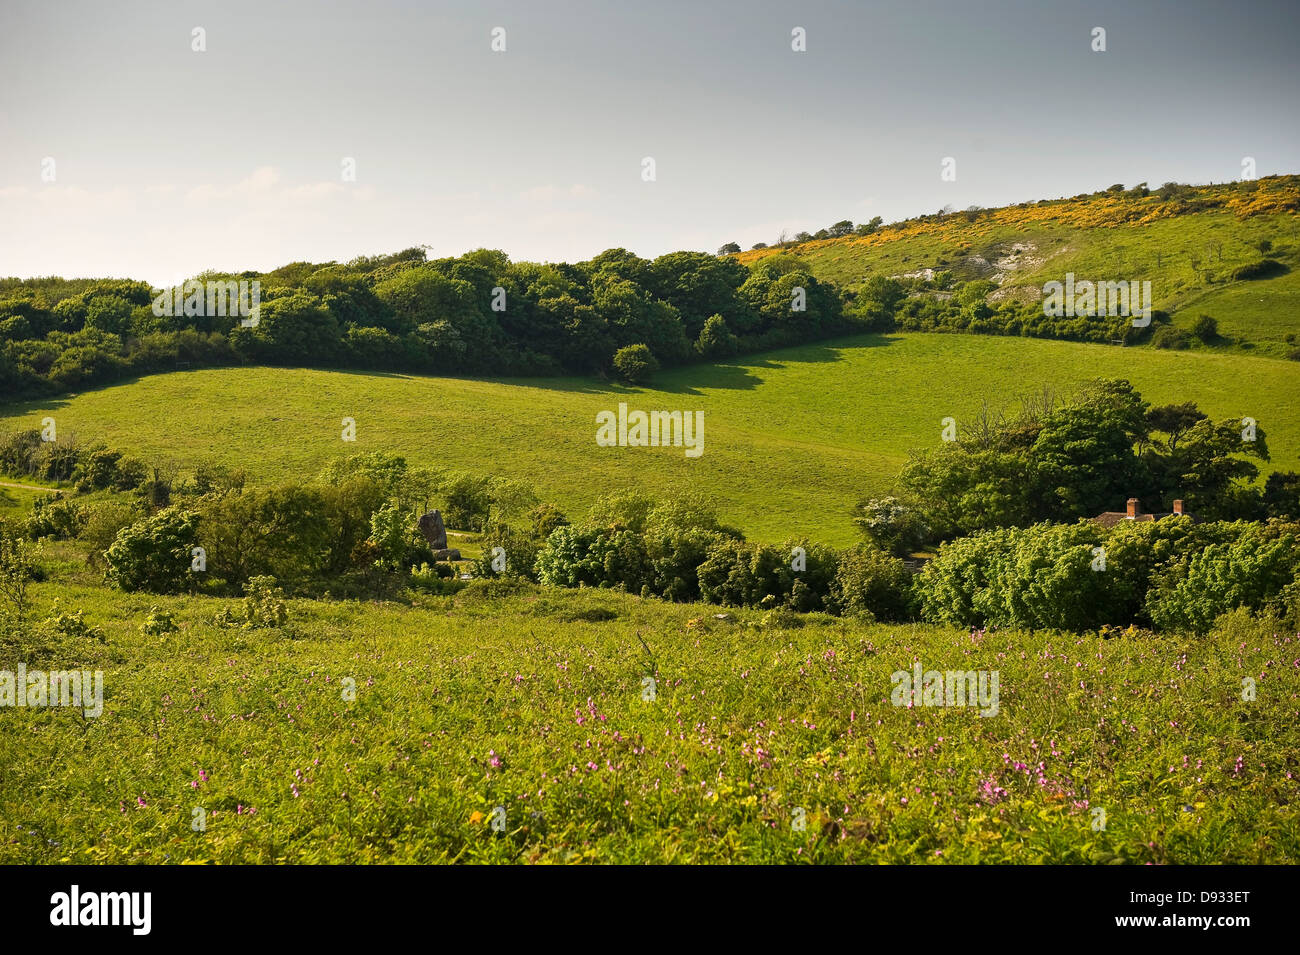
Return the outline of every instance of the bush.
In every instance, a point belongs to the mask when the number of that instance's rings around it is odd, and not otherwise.
[[[1159,328],[1152,337],[1151,342],[1153,347],[1161,349],[1180,350],[1187,349],[1190,345],[1190,336],[1184,330],[1171,326],[1165,326]]]
[[[717,313],[707,319],[696,343],[696,351],[703,357],[709,359],[724,358],[735,354],[740,348],[739,339],[729,329],[724,318]]]
[[[599,586],[603,583],[603,568],[592,556],[593,544],[600,535],[599,531],[564,525],[553,530],[537,557],[535,564],[538,580],[543,584],[562,587]]]
[[[1300,473],[1277,471],[1268,476],[1262,498],[1269,517],[1286,518],[1300,521]]]
[[[41,628],[48,634],[55,637],[74,640],[89,639],[104,642],[106,638],[102,629],[85,622],[83,610],[78,610],[71,614],[59,612],[57,599],[50,616],[41,624]]]
[[[25,620],[29,605],[28,588],[31,583],[42,578],[38,562],[40,550],[38,546],[23,539],[8,534],[0,523],[0,599],[3,603],[4,615],[20,627]]]
[[[708,547],[704,562],[697,568],[701,596],[705,601],[726,605],[770,608],[784,604],[790,595],[794,579],[785,554],[771,546],[727,539]]]
[[[26,523],[26,534],[30,539],[52,538],[58,540],[74,539],[80,535],[87,519],[87,509],[78,503],[63,498],[61,494],[57,493],[43,498],[37,498],[33,504],[33,512]]]
[[[613,358],[614,369],[624,381],[634,384],[643,384],[649,381],[655,371],[660,367],[649,347],[644,344],[634,344],[618,349]]]
[[[1150,619],[1160,628],[1208,626],[1217,614],[1238,604],[1214,597],[1216,582],[1243,574],[1267,577],[1264,566],[1241,549],[1243,539],[1294,539],[1293,525],[1233,523],[1194,524],[1183,518],[1147,523],[1121,522],[1108,532],[1088,520],[1072,525],[1039,524],[1025,529],[1003,528],[946,543],[914,582],[922,617],[928,621],[970,626],[995,626],[1085,631]],[[1270,577],[1251,606],[1263,606],[1266,597],[1278,595],[1284,581]],[[1169,594],[1155,596],[1153,579]]]
[[[19,477],[28,477],[35,474],[40,450],[42,444],[41,431],[34,429],[6,434],[0,441],[0,472]]]
[[[154,606],[150,608],[149,614],[140,628],[141,634],[151,637],[162,637],[178,631],[179,629],[169,611]]]
[[[118,463],[116,478],[112,486],[115,491],[131,491],[141,489],[148,481],[148,469],[144,463],[135,459],[123,457]]]
[[[604,496],[594,503],[585,520],[584,526],[600,530],[614,530],[627,529],[638,533],[644,531],[650,513],[655,506],[653,499],[642,491],[633,489]]]
[[[265,576],[255,576],[250,579],[245,588],[245,598],[243,604],[243,626],[248,629],[276,629],[284,627],[289,620],[283,590],[277,586],[275,577]]]
[[[108,567],[106,576],[110,584],[129,592],[142,590],[157,593],[174,593],[185,589],[191,581],[191,550],[197,540],[199,516],[192,512],[170,508],[121,530],[105,555]]]
[[[1211,342],[1218,337],[1217,321],[1211,316],[1202,314],[1198,317],[1191,326],[1191,333],[1200,340],[1207,343]]]
[[[541,547],[537,541],[525,535],[515,532],[502,524],[489,529],[482,539],[482,552],[472,565],[471,573],[476,577],[512,576],[533,580],[538,579],[535,569]],[[504,556],[504,569],[499,571],[493,565],[493,560]]]
[[[379,554],[379,560],[387,569],[404,569],[412,565],[421,554],[428,555],[428,549],[418,530],[417,518],[404,507],[391,503],[382,506],[372,514],[370,519],[371,531],[369,539],[375,544]]]
[[[846,615],[869,615],[873,619],[896,621],[908,619],[912,595],[912,576],[902,561],[874,547],[860,545],[841,554],[835,576],[830,586],[830,603],[836,612]]]
[[[537,505],[528,513],[527,518],[533,536],[537,539],[543,541],[547,539],[552,531],[558,527],[569,524],[567,517],[554,505],[548,502]]]
[[[988,531],[945,544],[914,582],[923,616],[927,621],[969,626],[989,626],[1083,630],[1115,622],[1108,595],[1113,573],[1092,569],[1105,533],[1096,525],[1084,521],[1074,525],[1038,525],[1023,529],[1007,528]]]
[[[1211,543],[1229,538],[1231,533],[1224,524],[1195,524],[1185,519],[1153,522],[1135,522],[1121,521],[1110,530],[1104,542],[1106,562],[1108,618],[1111,623],[1121,624],[1127,622],[1150,623],[1144,606],[1153,577],[1159,569]]]
[[[274,488],[258,488],[204,497],[196,507],[201,520],[201,543],[208,555],[208,573],[234,590],[255,576],[269,576],[298,585],[316,577],[330,567],[337,569],[349,563],[342,550],[350,557],[359,527],[346,534],[340,533],[338,513],[330,507],[333,498],[317,488],[288,485]],[[365,526],[361,517],[350,518],[355,525]]]
[[[1292,532],[1271,538],[1260,525],[1246,525],[1248,529],[1235,541],[1212,544],[1188,555],[1162,573],[1147,597],[1147,611],[1152,621],[1161,629],[1182,629],[1205,634],[1220,615],[1241,607],[1253,610],[1281,609],[1289,613],[1294,611],[1295,579],[1300,563],[1300,540]]]
[[[122,456],[122,452],[114,451],[104,448],[99,448],[82,457],[76,473],[76,491],[83,493],[113,488],[118,480],[118,463]]]
[[[780,548],[790,572],[789,589],[783,604],[790,609],[805,613],[819,611],[833,606],[831,599],[833,584],[839,568],[840,555],[830,547],[803,539],[795,541],[787,541]]]
[[[924,544],[930,534],[921,516],[915,511],[892,496],[880,499],[871,499],[858,505],[854,522],[862,533],[880,549],[900,557],[907,556]]]
[[[430,564],[423,563],[416,567],[411,567],[411,586],[417,590],[436,595],[452,595],[467,585],[455,577],[454,571],[449,565],[441,563]]]
[[[94,567],[103,567],[105,552],[109,549],[121,531],[136,522],[141,515],[133,504],[119,501],[106,501],[84,506],[86,513],[79,538],[90,545],[88,563]]]
[[[700,599],[698,568],[704,561],[709,548],[727,539],[727,535],[715,530],[698,527],[680,527],[657,524],[644,534],[645,550],[650,563],[652,576],[650,587],[653,593],[672,601],[686,602]]]
[[[98,448],[86,453],[81,454],[74,474],[76,490],[82,494],[100,490],[132,491],[140,487],[148,478],[148,471],[145,465],[136,459],[124,457],[121,452],[103,448]]]
[[[492,505],[491,478],[465,473],[458,473],[448,477],[440,489],[443,504],[442,513],[446,527],[477,532],[481,532],[488,519]]]

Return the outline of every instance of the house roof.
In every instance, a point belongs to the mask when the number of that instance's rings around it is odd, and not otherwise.
[[[1193,514],[1186,512],[1180,515],[1173,512],[1159,513],[1140,513],[1131,518],[1126,511],[1119,512],[1104,512],[1091,519],[1108,529],[1123,521],[1152,522],[1170,517],[1187,517],[1196,520]]]

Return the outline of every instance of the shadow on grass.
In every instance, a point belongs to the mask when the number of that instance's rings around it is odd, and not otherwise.
[[[651,386],[653,390],[678,394],[701,395],[700,388],[735,390],[751,390],[763,383],[766,377],[755,372],[780,369],[799,364],[829,364],[842,360],[844,351],[890,346],[901,339],[886,335],[872,334],[832,340],[740,357],[724,362],[678,369],[661,374]]]
[[[17,416],[66,408],[72,400],[82,395],[141,383],[146,379],[161,376],[183,376],[224,369],[291,371],[308,370],[365,378],[423,381],[466,381],[499,383],[573,394],[636,394],[643,389],[595,377],[502,377],[462,374],[409,372],[317,366],[287,366],[252,364],[185,367],[145,372],[64,394],[0,403],[0,416]],[[758,353],[716,363],[704,363],[670,369],[659,373],[644,389],[679,394],[700,395],[700,389],[753,390],[765,379],[755,371],[783,368],[793,364],[832,363],[841,359],[843,350],[884,347],[899,341],[897,337],[881,334],[863,334]]]

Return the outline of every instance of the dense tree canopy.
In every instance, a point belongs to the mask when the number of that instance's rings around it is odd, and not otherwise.
[[[500,251],[478,250],[459,257],[428,260],[423,249],[411,249],[389,256],[362,258],[345,264],[296,262],[267,273],[203,273],[193,280],[202,283],[259,282],[260,298],[257,322],[244,323],[233,308],[222,315],[189,286],[176,290],[175,308],[155,308],[157,292],[143,282],[46,279],[0,282],[0,397],[42,394],[106,382],[129,374],[175,368],[179,364],[216,364],[244,361],[268,364],[353,367],[435,373],[536,375],[614,373],[614,354],[632,345],[644,346],[659,365],[669,365],[866,329],[857,316],[843,314],[839,291],[814,278],[794,256],[777,256],[750,267],[729,258],[698,252],[675,252],[647,261],[623,249],[610,249],[584,263],[513,263]]]
[[[1263,428],[1244,428],[1240,419],[1211,420],[1190,403],[1151,407],[1126,380],[1099,380],[1067,403],[1031,402],[1014,418],[991,415],[958,427],[956,439],[913,454],[900,476],[900,499],[886,509],[880,501],[859,504],[859,523],[870,537],[885,544],[902,518],[925,527],[937,541],[999,527],[1026,526],[1041,521],[1069,521],[1124,509],[1127,500],[1135,496],[1146,513],[1169,512],[1175,499],[1182,499],[1185,509],[1207,519],[1252,519],[1290,516],[1294,494],[1284,475],[1275,481],[1267,494],[1252,484],[1259,472],[1255,461],[1270,459]]]

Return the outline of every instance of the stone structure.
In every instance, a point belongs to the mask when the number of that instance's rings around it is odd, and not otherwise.
[[[429,544],[435,560],[444,561],[457,561],[461,559],[458,549],[449,549],[445,526],[439,510],[435,509],[426,513],[419,519],[418,526],[421,533]]]

